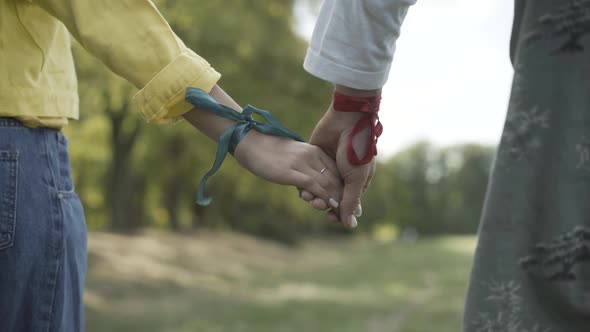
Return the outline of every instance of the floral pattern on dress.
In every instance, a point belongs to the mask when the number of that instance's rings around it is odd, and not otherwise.
[[[494,311],[480,312],[477,317],[471,324],[475,332],[551,332],[550,328],[544,328],[537,324],[532,324],[528,323],[523,320],[523,299],[520,293],[520,285],[514,281],[502,282],[494,281],[486,285],[489,290],[490,294],[485,300],[494,304]]]
[[[528,94],[526,87],[529,86],[526,78],[523,74],[524,69],[522,64],[516,64],[515,70],[512,96],[502,136],[501,150],[499,150],[500,156],[508,158],[501,158],[500,162],[504,161],[504,166],[509,165],[511,161],[530,160],[538,149],[542,146],[541,135],[542,130],[550,128],[550,118],[551,110],[537,105],[528,105],[526,102]]]
[[[587,136],[582,136],[581,140],[576,146],[576,150],[578,153],[578,160],[576,165],[576,169],[590,172],[590,138]]]
[[[531,108],[510,112],[507,116],[505,130],[503,135],[503,139],[508,147],[506,152],[515,160],[530,159],[533,153],[541,147],[541,140],[537,133],[543,129],[549,128],[549,111],[538,106],[534,106]]]
[[[558,8],[555,12],[541,16],[537,21],[536,30],[527,36],[529,41],[544,40],[560,40],[561,44],[551,52],[552,55],[567,54],[583,52],[585,49],[582,40],[586,35],[590,34],[590,0],[569,0],[566,4]]]
[[[520,266],[531,274],[552,282],[566,282],[578,280],[574,272],[576,266],[590,261],[590,229],[583,226],[577,226],[572,230],[564,234],[560,235],[549,241],[540,243],[534,246],[529,255],[520,260]]]

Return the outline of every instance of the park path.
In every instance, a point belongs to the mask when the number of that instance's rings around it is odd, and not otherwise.
[[[376,317],[368,321],[368,332],[400,332],[404,324],[410,316],[411,316],[433,297],[435,292],[436,287],[435,276],[431,273],[426,273],[423,278],[426,286],[422,291],[416,294],[409,303],[400,310],[396,310],[385,316]]]

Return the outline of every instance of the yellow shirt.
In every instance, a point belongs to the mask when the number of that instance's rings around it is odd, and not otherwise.
[[[0,0],[0,117],[15,117],[32,127],[42,126],[60,128],[67,124],[67,119],[78,119],[78,105],[77,82],[70,44],[70,33],[89,51],[113,71],[141,89],[134,98],[138,105],[145,120],[160,122],[174,119],[193,108],[184,99],[185,88],[191,86],[210,91],[221,76],[202,58],[186,47],[174,33],[150,0]]]

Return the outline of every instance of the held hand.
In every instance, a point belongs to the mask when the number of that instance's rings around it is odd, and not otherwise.
[[[349,227],[354,228],[357,224],[357,218],[362,215],[361,197],[368,187],[375,171],[376,163],[375,159],[365,165],[352,165],[347,158],[347,150],[348,138],[354,126],[363,115],[362,113],[353,113],[337,112],[331,106],[316,126],[311,136],[310,143],[319,146],[329,155],[335,158],[338,171],[344,183],[344,189],[339,209],[334,209],[328,213],[328,218],[334,222],[340,222]],[[369,133],[369,128],[358,133],[353,140],[353,147],[358,156],[365,155]],[[326,209],[326,205],[309,192],[304,191],[301,196],[305,201],[310,201],[316,209]]]
[[[319,147],[276,136],[265,135],[253,130],[249,132],[237,147],[234,155],[237,161],[245,168],[254,174],[266,180],[283,185],[292,185],[306,191],[323,204],[328,204],[334,208],[338,208],[339,202],[342,198],[342,185],[336,163]]]
[[[342,185],[335,162],[323,152],[321,148],[283,137],[263,134],[255,130],[250,130],[237,145],[233,155],[243,167],[262,178],[279,184],[295,186],[304,190],[310,195],[317,197],[316,201],[337,208],[342,196]],[[196,106],[206,107],[209,111],[204,111],[197,108],[183,115],[188,122],[214,140],[219,141],[226,130],[237,125],[236,121],[225,117],[229,112],[232,118],[238,117],[244,111],[220,87],[215,86],[208,95],[201,90],[193,89],[187,92],[187,100]],[[237,114],[227,110],[219,110],[220,106],[216,102],[234,110]],[[223,161],[224,154],[222,150],[220,163],[210,171],[215,171]],[[203,187],[206,180],[207,176],[202,181]],[[209,98],[215,99],[213,103]],[[217,115],[222,112],[224,116]],[[206,196],[203,201],[207,200]]]

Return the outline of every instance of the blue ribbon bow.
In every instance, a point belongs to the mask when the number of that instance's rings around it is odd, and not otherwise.
[[[210,205],[212,199],[204,196],[204,191],[207,180],[219,169],[225,158],[228,153],[233,154],[238,144],[246,135],[253,128],[262,133],[269,135],[287,137],[297,141],[304,142],[303,138],[285,128],[270,112],[258,109],[250,105],[246,106],[241,113],[229,107],[218,103],[207,93],[200,89],[191,87],[187,89],[185,96],[185,100],[198,108],[238,122],[236,124],[226,129],[220,137],[214,163],[212,167],[201,180],[198,187],[197,196],[197,203],[202,206]],[[260,115],[266,122],[260,122],[253,119],[253,113]]]

